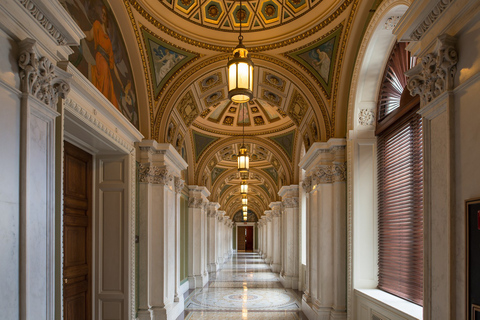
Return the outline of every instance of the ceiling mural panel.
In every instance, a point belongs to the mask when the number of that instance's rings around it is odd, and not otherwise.
[[[276,183],[278,183],[278,174],[275,168],[271,167],[269,168],[263,168],[262,170],[269,174]]]
[[[296,124],[298,128],[301,124],[306,113],[308,108],[308,104],[307,103],[303,97],[299,92],[295,90],[292,96],[291,100],[287,109],[287,113],[295,124]]]
[[[203,134],[194,130],[192,130],[192,134],[196,161],[198,161],[203,152],[213,143],[219,139],[218,137],[214,137]]]
[[[221,174],[227,170],[226,168],[222,168],[216,167],[212,170],[211,175],[211,180],[212,186],[216,180]]]
[[[199,113],[199,109],[191,91],[188,91],[177,106],[177,109],[180,114],[181,115],[186,126],[189,127],[191,124],[197,117]]]
[[[81,3],[73,1],[59,1],[87,36],[80,41],[80,46],[72,46],[73,54],[69,55],[69,60],[110,102],[117,109],[138,129],[139,125],[139,118],[136,91],[129,58],[125,44],[115,17],[107,1],[101,0]]]
[[[314,76],[317,78],[325,91],[328,97],[330,97],[332,89],[332,82],[335,67],[335,63],[341,35],[342,31],[342,25],[340,25],[331,32],[314,43],[310,44],[306,47],[296,51],[286,53],[287,56],[303,66],[305,68]]]
[[[157,97],[163,87],[167,82],[171,76],[175,74],[179,69],[198,58],[198,54],[180,48],[168,43],[156,36],[149,30],[144,27],[141,28],[148,57],[150,69],[152,77],[154,92],[155,96]]]
[[[290,160],[291,161],[293,161],[293,155],[295,142],[296,130],[293,130],[289,132],[278,136],[269,137],[269,139],[273,141],[281,147],[285,152]]]

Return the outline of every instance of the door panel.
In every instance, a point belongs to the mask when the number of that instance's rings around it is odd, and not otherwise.
[[[63,221],[64,269],[63,277],[64,297],[64,314],[65,320],[91,320],[91,280],[92,232],[91,227],[92,221],[91,216],[92,194],[91,190],[92,178],[92,156],[77,147],[65,142],[64,153],[64,212]]]
[[[246,229],[245,250],[248,251],[253,251],[253,226],[247,226]]]
[[[237,250],[245,250],[245,227],[238,227],[238,235],[237,246],[238,246]]]

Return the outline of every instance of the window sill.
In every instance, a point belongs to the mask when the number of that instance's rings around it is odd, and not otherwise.
[[[403,315],[408,317],[406,318],[414,319],[423,320],[423,307],[419,306],[415,304],[400,298],[378,289],[355,289],[355,293],[360,296],[370,301],[375,304],[387,309],[391,312]]]

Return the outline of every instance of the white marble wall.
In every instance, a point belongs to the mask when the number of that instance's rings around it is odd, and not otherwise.
[[[208,250],[207,254],[208,260],[208,272],[215,272],[219,269],[218,258],[218,245],[219,245],[217,237],[219,230],[218,220],[217,220],[219,204],[215,202],[210,202],[208,206],[208,226],[207,235],[208,233],[207,242]]]
[[[272,257],[270,262],[272,271],[276,272],[280,272],[282,265],[281,266],[282,258],[282,247],[283,241],[281,217],[282,217],[282,202],[273,202],[270,203],[272,223]]]

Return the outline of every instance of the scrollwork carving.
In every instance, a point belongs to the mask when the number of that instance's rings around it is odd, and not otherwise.
[[[208,204],[201,198],[194,197],[190,197],[189,199],[188,206],[190,208],[199,208],[203,210],[207,209],[206,208],[206,204]]]
[[[436,20],[453,1],[454,0],[440,0],[420,25],[418,25],[416,29],[411,33],[410,38],[417,41],[420,39],[433,24]]]
[[[358,116],[358,121],[361,126],[368,126],[373,125],[375,117],[373,111],[368,109],[361,109]]]
[[[435,51],[422,58],[421,64],[412,69],[407,74],[409,77],[407,86],[412,96],[419,94],[422,104],[425,105],[432,101],[442,93],[453,88],[453,80],[456,70],[456,65],[458,61],[458,55],[453,45],[453,40],[445,35],[437,39],[437,47]]]
[[[302,187],[304,190],[304,192],[308,193],[312,191],[312,178],[310,175],[303,180]]]
[[[184,181],[180,178],[179,177],[175,177],[174,186],[175,184],[175,192],[179,194],[180,193],[181,193],[184,188]]]
[[[55,73],[55,66],[48,58],[44,57],[38,58],[34,50],[35,41],[31,41],[25,42],[25,47],[21,52],[18,60],[18,64],[20,68],[21,90],[35,97],[51,108],[55,108],[59,96],[65,98],[70,90],[70,85],[64,80],[59,78]]]
[[[291,197],[283,200],[282,203],[285,208],[295,208],[299,207],[299,198],[297,197]]]

